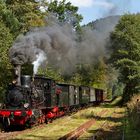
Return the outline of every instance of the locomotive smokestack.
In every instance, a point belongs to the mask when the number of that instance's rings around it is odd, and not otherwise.
[[[16,82],[17,83],[15,84],[20,86],[21,84],[21,79],[20,81],[21,75],[21,65],[19,64],[14,64],[14,73]]]

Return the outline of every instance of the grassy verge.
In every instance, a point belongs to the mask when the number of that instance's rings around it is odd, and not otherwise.
[[[122,102],[122,97],[120,96],[118,97],[117,97],[109,104],[112,106],[120,105],[121,100]]]
[[[60,118],[56,120],[51,123],[46,125],[40,129],[40,127],[36,127],[31,129],[31,131],[24,131],[27,133],[23,133],[19,135],[18,136],[13,138],[14,139],[20,140],[23,139],[37,139],[44,140],[42,139],[49,140],[55,140],[59,138],[77,128],[81,125],[89,120],[95,116],[97,116],[98,113],[103,110],[103,108],[97,107],[90,107],[90,108],[82,110],[71,116],[66,116],[62,118]]]
[[[56,120],[52,123],[45,125],[46,126],[40,129],[40,127],[38,127],[32,128],[32,130],[26,133],[21,134],[14,138],[12,139],[20,139],[18,140],[25,139],[32,139],[37,140],[35,139],[39,140],[37,139],[44,140],[42,139],[51,140],[55,140],[64,135],[68,133],[67,132],[71,131],[77,127],[78,126],[80,126],[80,124],[85,122],[87,120],[81,120],[83,119],[78,120],[72,119],[69,117],[64,117],[66,118],[61,118]]]
[[[83,139],[87,140],[88,139],[96,136],[97,138],[97,140],[119,140],[122,134],[120,130],[122,130],[123,124],[123,120],[124,112],[124,108],[121,108],[117,107],[116,109],[115,107],[115,111],[114,113],[114,108],[108,108],[109,110],[110,111],[106,114],[102,116],[98,117],[97,122],[94,126],[93,126],[85,133],[78,139],[80,140],[85,140]],[[114,139],[114,135],[115,133],[115,137]]]
[[[103,131],[103,135],[99,138],[101,138],[109,140],[122,140],[120,139],[127,140],[140,140],[140,108],[140,95],[134,95],[136,96],[132,97],[131,101],[127,103],[127,107],[121,108],[117,111],[114,113],[113,118],[114,116],[119,119],[117,121],[117,119],[110,123],[109,121],[109,129],[106,129],[106,127]],[[114,105],[115,101],[108,105]],[[117,112],[119,113],[116,114],[116,112]],[[116,100],[119,101],[119,99]],[[111,125],[112,123],[112,127]]]
[[[135,129],[132,127],[132,124],[130,124],[129,120],[126,120],[127,125],[126,125],[124,133],[124,139],[127,140],[140,140],[140,132],[139,127]]]
[[[122,122],[124,115],[124,108],[114,107],[115,103],[117,103],[118,99],[113,104],[113,106],[111,103],[107,105],[106,104],[99,107],[91,107],[87,109],[82,110],[70,116],[66,116],[58,119],[49,124],[45,125],[42,127],[35,127],[28,131],[26,131],[13,138],[15,140],[30,139],[39,140],[37,139],[44,140],[56,140],[70,132],[89,120],[94,119],[95,119],[95,123],[82,135],[79,138],[79,140],[82,139],[81,140],[85,139],[85,140],[90,138],[98,132],[99,139],[104,139],[109,136],[110,139],[106,139],[109,140],[115,140],[114,137],[114,132],[116,135],[118,134],[122,134]],[[103,125],[103,124],[107,124],[108,125]],[[119,137],[120,136],[116,137],[119,138]],[[100,113],[103,112],[105,113]],[[114,114],[113,116],[111,115]],[[121,129],[121,133],[120,132]]]
[[[132,97],[131,101],[127,103],[126,115],[127,115],[125,122],[125,126],[124,137],[126,140],[140,140],[140,95],[136,95]]]

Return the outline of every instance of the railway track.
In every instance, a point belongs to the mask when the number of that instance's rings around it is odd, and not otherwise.
[[[92,119],[83,124],[81,126],[67,134],[57,140],[75,140],[81,135],[95,123],[96,123],[96,120],[94,119]],[[100,116],[108,112],[108,110],[104,109],[106,110],[102,110],[102,111],[98,113],[98,116]]]
[[[24,130],[22,130],[19,128],[14,128],[13,130],[12,128],[10,132],[5,132],[1,130],[0,131],[0,140],[7,140],[11,139],[16,136],[20,134],[23,134],[28,133],[32,131],[32,129],[28,128]],[[68,117],[67,118],[68,121],[71,120],[71,116],[76,113],[77,113],[77,111],[75,112],[71,113],[67,116],[69,117],[66,116],[68,115],[66,115],[62,117],[61,118],[62,120],[63,118],[64,117]],[[36,126],[33,126],[37,129],[40,129],[45,127],[47,125],[45,124],[40,124]],[[85,108],[81,109],[79,110],[81,111],[85,109]],[[68,122],[65,122],[64,121],[63,125],[66,123]],[[57,119],[61,119],[59,118],[57,118]]]
[[[101,139],[101,136],[103,138],[104,137],[103,130],[109,128],[110,127],[108,122],[106,119],[100,126],[100,128],[93,136],[88,139],[90,140],[94,140]],[[115,111],[117,110],[115,110],[109,115],[110,119],[111,117],[115,117]]]
[[[1,131],[0,134],[0,140],[7,140],[11,139],[16,136],[20,134],[22,134],[27,133],[32,131],[32,129],[28,129],[30,128],[23,130],[16,128],[16,130],[14,131],[7,132]],[[46,126],[44,125],[46,124],[42,124],[40,125],[35,127],[39,129],[40,129]]]
[[[48,129],[41,135],[40,136],[40,137],[38,135],[38,139],[43,137],[45,138],[43,139],[48,138],[48,140],[52,139],[65,140],[73,140],[80,139],[83,133],[85,135],[87,131],[90,127],[95,125],[95,126],[99,123],[96,121],[100,120],[100,117],[107,116],[108,116],[112,117],[115,111],[115,109],[110,112],[111,111],[107,108],[103,108],[98,112],[96,114],[94,119],[91,115],[91,119],[85,122],[77,128],[72,130],[71,128],[71,132],[67,133],[64,133],[64,135],[61,135],[61,134],[55,138],[56,137],[51,136],[48,136],[48,134],[47,132],[46,134],[44,133],[49,131],[48,130]],[[34,129],[36,130],[35,133],[38,132],[40,132],[40,130],[45,129],[46,124],[42,124],[42,125],[37,126],[32,129],[27,129],[22,131],[18,131],[5,133],[0,133],[0,140],[6,140],[13,139],[18,135],[20,135],[21,136],[17,138],[19,139],[22,138],[22,137],[24,134],[24,138],[27,139],[29,138],[28,135],[31,136],[29,135],[33,134]],[[61,126],[65,126],[57,129],[65,129],[65,127],[66,127],[71,124],[72,121],[73,123],[73,115],[71,116],[64,116],[64,118],[60,118],[61,122],[60,122],[58,118],[55,122],[54,120],[54,125],[52,124],[49,125],[54,126],[56,125],[56,122],[61,124]],[[92,136],[88,137],[90,140],[95,140],[93,139],[97,137],[102,135],[99,134],[103,131],[101,129],[109,126],[106,125],[108,125],[107,121],[105,121],[101,123],[99,127],[100,129],[91,137]],[[32,139],[36,138],[36,133],[33,138]],[[50,128],[51,133],[53,129]],[[58,130],[56,129],[55,129],[56,132]],[[25,137],[26,134],[27,137]],[[60,130],[58,133],[59,134]]]

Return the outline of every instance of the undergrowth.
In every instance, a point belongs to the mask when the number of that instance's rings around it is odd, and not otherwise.
[[[140,128],[139,130],[140,126],[140,94],[138,95],[133,96],[129,102],[127,104],[127,112],[126,110],[127,114],[126,127],[125,134],[126,132],[125,136],[127,140],[131,140],[132,139],[136,140],[140,140]]]

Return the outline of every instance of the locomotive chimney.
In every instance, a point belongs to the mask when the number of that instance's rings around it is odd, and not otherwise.
[[[14,64],[14,73],[15,77],[16,85],[19,85],[20,87],[21,83],[21,79],[20,81],[21,75],[21,65],[19,64]]]

